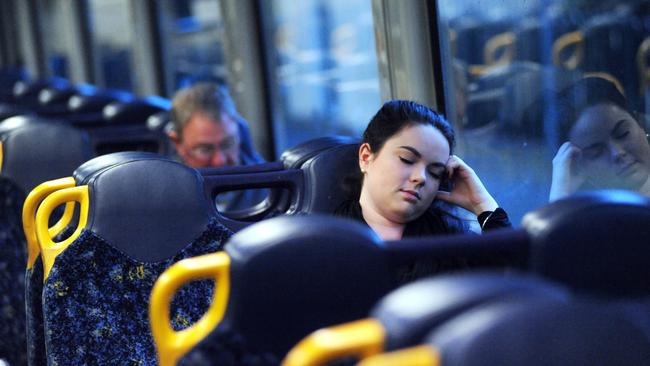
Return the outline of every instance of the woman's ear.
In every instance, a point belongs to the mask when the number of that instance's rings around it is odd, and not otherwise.
[[[373,154],[370,147],[368,143],[364,143],[360,146],[359,151],[359,166],[362,173],[365,173],[367,169],[369,164],[372,160],[373,158]]]

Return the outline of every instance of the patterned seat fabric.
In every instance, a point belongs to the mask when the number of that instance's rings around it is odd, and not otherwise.
[[[232,237],[225,249],[232,261],[230,268],[230,295],[223,320],[206,338],[180,359],[179,365],[234,365],[257,366],[279,365],[282,359],[293,345],[308,333],[324,326],[357,319],[365,315],[379,298],[397,285],[387,266],[378,238],[367,227],[337,217],[315,216],[282,216],[262,221],[240,231]]]
[[[21,190],[8,179],[0,176],[0,196],[3,201],[0,205],[0,274],[0,324],[0,359],[5,359],[12,365],[26,365],[25,320],[25,308],[24,271],[26,260],[25,239],[20,224],[22,205],[25,197]]]
[[[48,353],[48,364],[70,365],[115,364],[156,365],[156,354],[150,331],[148,312],[149,297],[155,280],[169,266],[180,259],[218,251],[232,233],[212,218],[207,228],[198,238],[173,257],[158,262],[150,263],[133,260],[91,231],[85,230],[57,259],[44,286],[43,295],[43,314],[45,322],[45,342]],[[174,327],[179,330],[198,320],[207,309],[212,295],[213,287],[211,281],[200,281],[183,288],[173,302],[171,318]]]
[[[65,249],[54,256],[48,251],[43,252],[45,280],[42,291],[44,334],[48,365],[106,365],[120,364],[153,365],[157,363],[148,314],[149,298],[154,282],[171,265],[181,259],[219,251],[232,233],[219,222],[214,207],[206,198],[201,175],[195,170],[165,158],[143,157],[107,166],[90,175],[74,188],[57,192],[45,198],[38,211],[36,227],[41,247],[49,248],[56,245]],[[214,285],[209,281],[199,281],[183,288],[171,304],[171,317],[174,328],[181,329],[198,320],[206,310],[211,300]],[[48,210],[72,198],[70,192],[85,192],[79,222],[86,224],[69,238],[57,245],[39,230],[47,225]]]
[[[43,282],[43,267],[42,258],[38,255],[33,266],[27,269],[25,276],[25,303],[27,314],[26,320],[27,328],[27,359],[30,366],[47,365],[47,360],[45,348],[42,302]],[[160,159],[160,155],[144,152],[121,152],[102,156],[89,160],[77,168],[73,173],[74,178],[78,185],[86,183],[94,175],[111,166],[129,161],[143,159]],[[76,228],[76,223],[72,223],[56,236],[54,242],[60,242],[72,235]]]
[[[16,116],[3,121],[0,125],[2,144],[2,168],[0,180],[1,213],[0,218],[0,245],[0,359],[7,359],[11,365],[23,365],[27,363],[25,302],[25,268],[27,260],[25,239],[22,227],[22,207],[27,194],[40,183],[68,175],[80,164],[92,156],[87,134],[59,122],[39,119],[31,116]]]

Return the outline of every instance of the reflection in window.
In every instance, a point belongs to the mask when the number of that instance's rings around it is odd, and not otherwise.
[[[222,46],[223,24],[218,0],[167,0],[162,3],[164,17],[163,26],[167,36],[167,45],[173,86],[174,90],[188,86],[200,80],[208,80],[226,84],[226,69]]]
[[[89,5],[93,38],[95,57],[99,65],[99,79],[105,88],[133,90],[133,67],[132,63],[133,51],[133,41],[134,31],[129,6],[129,2],[117,0],[89,0]]]
[[[48,75],[66,78],[70,78],[69,67],[69,60],[66,48],[72,41],[67,39],[68,35],[64,28],[69,21],[64,2],[60,1],[48,1],[43,3],[44,11],[42,15],[42,32],[44,40],[44,49],[46,60],[46,66],[48,71]]]
[[[465,1],[439,0],[438,8],[443,39],[446,70],[451,79],[447,84],[448,110],[455,110],[454,118],[459,137],[458,153],[474,167],[500,203],[509,210],[515,223],[519,222],[523,214],[548,202],[552,171],[552,161],[560,145],[568,139],[559,124],[566,114],[560,92],[586,76],[599,76],[619,85],[625,94],[631,111],[644,111],[650,76],[650,9],[645,2],[584,0],[580,1],[558,0],[553,1],[485,0]]]
[[[305,140],[329,134],[359,136],[380,104],[379,85],[372,18],[371,3],[366,0],[313,0],[296,2],[291,0],[276,0],[264,2],[268,14],[266,35],[270,35],[271,50],[270,54],[272,78],[279,89],[275,90],[276,134],[278,152]]]

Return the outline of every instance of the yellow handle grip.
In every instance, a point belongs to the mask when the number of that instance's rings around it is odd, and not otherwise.
[[[570,70],[576,69],[582,62],[584,58],[584,34],[580,31],[572,31],[561,36],[553,43],[552,54],[554,65]],[[561,53],[563,50],[572,45],[576,45],[576,49],[568,59],[564,61],[561,60]]]
[[[62,189],[52,193],[43,200],[36,214],[36,225],[35,229],[42,256],[44,269],[44,280],[46,280],[57,256],[67,248],[80,234],[82,230],[86,225],[88,217],[89,205],[89,197],[88,186],[82,186]],[[80,203],[80,214],[78,226],[73,234],[68,238],[59,243],[55,243],[50,236],[49,229],[49,219],[54,209],[60,205],[73,201]]]
[[[33,267],[34,263],[40,252],[35,226],[35,222],[36,210],[44,198],[53,192],[58,190],[75,186],[75,181],[73,177],[67,177],[60,179],[44,182],[33,189],[26,198],[23,206],[22,215],[23,228],[27,243],[28,258],[27,267],[29,269]],[[71,219],[74,208],[74,203],[70,203],[71,207],[69,218],[67,217],[69,204],[66,204],[64,215],[54,227],[49,229],[57,232],[53,234],[51,231],[49,237],[53,237],[63,229],[58,226],[66,219],[68,220],[63,227],[68,224]]]
[[[50,237],[53,239],[67,227],[67,226],[72,220],[74,212],[75,202],[66,202],[64,212],[61,218],[51,227],[48,230]]]
[[[229,278],[230,264],[230,258],[225,251],[182,260],[176,263],[166,270],[157,280],[152,291],[149,312],[153,337],[156,344],[160,366],[173,366],[186,353],[210,333],[219,324],[225,312],[229,295],[230,282]],[[215,288],[211,305],[207,312],[193,325],[178,332],[173,330],[170,319],[170,305],[174,295],[179,288],[192,281],[207,278],[215,279]]]
[[[486,43],[484,51],[484,59],[485,65],[491,66],[494,65],[500,65],[509,64],[514,59],[515,53],[515,42],[516,38],[514,32],[504,32],[491,37]],[[504,49],[504,51],[499,59],[495,58],[499,49]]]
[[[349,356],[357,356],[364,358],[382,352],[385,334],[383,326],[375,319],[369,318],[319,330],[311,334],[298,343],[287,355],[283,362],[282,366],[313,366],[320,365],[338,358]]]
[[[441,364],[440,355],[436,350],[428,346],[418,346],[393,352],[376,355],[363,360],[356,365],[358,366],[437,366]]]

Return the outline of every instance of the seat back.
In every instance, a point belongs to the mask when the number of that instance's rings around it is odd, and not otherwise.
[[[27,337],[27,351],[28,365],[47,365],[44,336],[42,304],[43,278],[43,264],[40,254],[40,249],[35,230],[36,211],[42,201],[53,192],[66,188],[87,184],[89,179],[94,175],[114,165],[134,160],[155,159],[160,159],[159,155],[141,152],[121,152],[93,158],[80,166],[72,173],[73,177],[68,177],[42,183],[30,192],[23,207],[23,227],[27,243],[28,253],[27,270],[25,274],[25,306],[27,313],[26,323]],[[65,210],[62,219],[48,230],[52,238],[67,238],[78,225],[78,212],[74,213],[74,202],[66,204]]]
[[[309,332],[324,326],[351,320],[363,316],[378,299],[397,285],[386,267],[386,259],[382,253],[378,237],[368,229],[356,223],[338,218],[315,216],[278,217],[263,221],[238,232],[229,242],[225,251],[229,260],[229,294],[223,320],[219,323],[213,322],[210,327],[216,327],[201,343],[182,359],[188,362],[197,362],[201,364],[246,364],[252,360],[277,364],[293,344]],[[209,329],[204,325],[191,327],[187,336],[183,335],[184,342],[194,338],[189,333],[200,333]],[[168,302],[174,293],[160,289],[167,297],[152,296],[161,303]],[[192,278],[179,275],[173,288],[178,288]],[[155,323],[170,322],[167,314],[159,313],[165,319],[151,320]],[[174,364],[175,360],[160,360],[163,365]],[[192,267],[193,258],[184,267]],[[170,343],[162,339],[158,344]],[[224,283],[219,278],[216,283]]]
[[[645,198],[632,192],[622,191],[596,191],[582,193],[566,199],[555,202],[530,213],[524,217],[523,224],[531,239],[531,251],[530,266],[533,271],[543,276],[564,284],[578,292],[617,297],[630,297],[649,296],[650,276],[647,265],[650,261],[650,228],[647,224],[650,219],[650,202]]]
[[[43,313],[45,328],[49,330],[45,335],[48,363],[69,364],[127,362],[155,363],[155,354],[147,314],[149,296],[154,280],[171,264],[183,258],[219,251],[230,234],[215,218],[213,206],[205,199],[201,177],[196,170],[166,159],[147,159],[118,163],[89,176],[87,184],[54,192],[43,201],[37,213],[36,228],[43,258],[45,281],[43,287]],[[173,326],[177,330],[197,320],[209,305],[212,289],[212,283],[201,282],[182,289],[183,298],[172,305]],[[79,225],[70,238],[55,244],[49,237],[46,230],[48,217],[54,207],[70,200],[79,201],[81,208]],[[74,352],[81,346],[85,353]]]
[[[353,138],[346,136],[327,136],[307,141],[288,149],[282,153],[280,159],[286,168],[301,168],[304,163],[316,155],[328,149],[342,145],[358,143],[358,139]]]
[[[322,213],[331,214],[348,198],[348,194],[345,190],[343,185],[346,178],[358,169],[358,153],[359,145],[355,143],[337,146],[323,151],[303,163],[301,168],[305,174],[304,199],[303,205],[300,209],[301,212],[310,213]]]
[[[8,310],[0,313],[0,336],[6,341],[0,342],[0,358],[5,358],[13,364],[23,364],[27,352],[25,348],[25,264],[28,260],[25,238],[21,221],[23,202],[28,192],[41,182],[69,175],[75,167],[90,157],[88,137],[83,133],[63,124],[51,123],[31,117],[14,117],[2,123],[4,131],[1,136],[0,173],[0,189],[4,198],[1,206],[0,242],[0,291],[6,295],[0,297],[1,308]]]
[[[566,304],[535,300],[488,305],[462,315],[439,328],[431,334],[427,343],[439,351],[441,364],[453,366],[494,365],[585,365],[599,364],[644,365],[650,360],[650,343],[647,337],[647,330],[639,327],[638,320],[630,317],[615,307],[584,303]]]
[[[568,301],[568,293],[557,286],[531,277],[517,276],[505,276],[501,273],[487,273],[473,273],[424,279],[408,285],[403,286],[383,297],[374,308],[367,319],[319,330],[304,339],[291,351],[283,362],[284,366],[322,365],[344,357],[352,357],[365,358],[386,350],[392,350],[415,346],[424,341],[426,335],[433,329],[461,313],[480,306],[506,299],[527,298],[553,299],[557,301]]]

